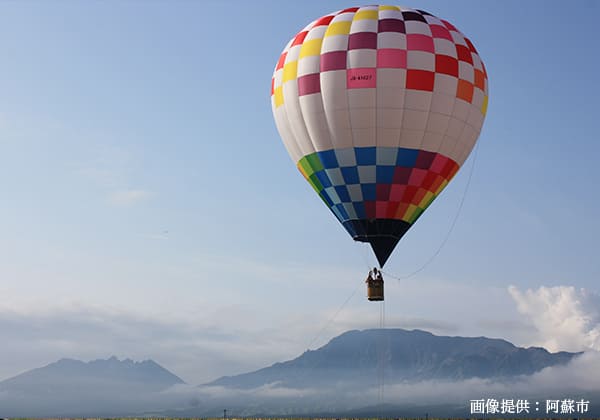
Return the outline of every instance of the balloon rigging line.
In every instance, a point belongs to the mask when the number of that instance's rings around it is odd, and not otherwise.
[[[385,378],[385,357],[386,353],[385,348],[385,336],[384,332],[385,326],[385,301],[381,301],[380,304],[379,336],[378,343],[378,382],[379,387],[378,392],[378,396],[380,411],[384,402]],[[380,413],[380,417],[382,417]]]
[[[319,331],[312,340],[308,343],[307,349],[311,349],[310,348],[322,334],[333,322],[344,308],[354,296],[361,285],[362,281],[358,283],[356,287],[343,303],[337,310],[328,320]]]
[[[332,316],[328,320],[310,342],[307,346],[307,351],[309,351],[311,347],[322,334],[333,322],[344,308],[350,301],[353,298],[362,282],[358,283],[356,287],[343,303]],[[248,409],[255,408],[254,404],[249,404],[239,411],[240,414],[239,417],[244,417],[244,413],[248,412]],[[320,362],[318,359],[308,365],[309,368],[316,368]],[[291,375],[298,375],[297,371],[296,373]]]
[[[361,246],[362,250],[363,250],[361,255],[366,266],[368,270],[372,270],[370,269],[374,266],[369,262],[369,251],[368,246],[367,244],[363,244],[363,246]]]
[[[426,262],[418,269],[404,276],[395,276],[388,272],[382,271],[382,273],[398,281],[410,278],[422,271],[430,265],[441,252],[449,239],[456,225],[460,215],[471,183],[478,154],[479,142],[476,142],[473,155],[473,159],[468,178],[463,194],[456,213],[450,227],[438,248]]]

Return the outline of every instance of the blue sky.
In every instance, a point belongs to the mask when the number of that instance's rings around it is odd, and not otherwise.
[[[346,307],[314,342],[313,348],[344,329],[376,327],[380,309],[364,300],[363,279],[375,261],[366,245],[354,243],[296,170],[278,136],[271,113],[269,93],[272,70],[286,42],[313,19],[356,3],[307,1],[285,3],[265,0],[257,3],[236,1],[0,2],[0,194],[0,323],[10,341],[0,362],[0,379],[61,357],[91,358],[111,356],[156,359],[192,383],[290,358],[304,350],[343,302],[359,287]],[[552,296],[566,296],[577,313],[582,288],[593,297],[598,293],[597,239],[600,235],[598,184],[597,100],[600,96],[597,13],[597,2],[433,1],[402,3],[448,20],[474,42],[489,72],[490,100],[470,186],[455,228],[439,255],[421,273],[403,281],[387,281],[386,324],[450,334],[501,336],[522,345],[546,343],[549,327],[522,307],[525,290],[554,292],[536,295],[553,307]],[[385,268],[398,277],[416,270],[433,255],[448,232],[463,196],[473,161],[473,154],[454,180],[402,240]],[[594,323],[581,327],[583,333],[595,330]],[[108,344],[95,343],[103,333]]]

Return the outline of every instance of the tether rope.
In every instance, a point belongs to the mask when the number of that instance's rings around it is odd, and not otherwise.
[[[378,399],[380,410],[380,418],[382,415],[381,410],[383,407],[384,400],[385,380],[385,360],[386,354],[385,347],[385,301],[381,301],[380,305],[379,336],[378,345]]]
[[[357,283],[357,285],[351,293],[337,310],[326,322],[314,337],[309,343],[306,348],[308,349],[312,346],[328,327],[332,324],[339,314],[349,302],[353,298],[360,286],[364,281],[359,282],[361,283]]]

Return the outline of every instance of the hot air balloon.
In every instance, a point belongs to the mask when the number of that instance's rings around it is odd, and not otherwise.
[[[354,240],[369,243],[382,268],[399,241],[452,179],[469,155],[479,135],[486,113],[488,101],[487,72],[472,42],[450,23],[424,11],[395,6],[364,6],[340,10],[313,21],[289,41],[276,64],[271,85],[271,103],[277,129],[290,156],[302,174]]]

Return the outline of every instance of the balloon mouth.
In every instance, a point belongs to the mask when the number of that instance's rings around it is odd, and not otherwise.
[[[411,224],[403,220],[391,219],[355,219],[342,222],[347,231],[348,231],[355,241],[366,242],[370,244],[381,268],[383,267],[389,258],[398,242],[410,228]]]

